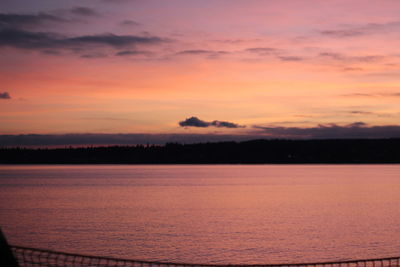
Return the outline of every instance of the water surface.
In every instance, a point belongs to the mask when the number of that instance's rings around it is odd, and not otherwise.
[[[0,169],[0,224],[12,244],[88,254],[150,260],[198,263],[279,263],[398,256],[400,247],[400,165],[150,165],[142,166],[112,165],[58,166],[12,166],[2,165]]]

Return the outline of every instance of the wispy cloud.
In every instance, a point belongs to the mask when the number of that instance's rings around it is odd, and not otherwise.
[[[66,55],[60,52],[64,50],[75,53],[84,58],[94,58],[106,53],[101,51],[92,52],[93,48],[100,49],[105,48],[111,48],[119,51],[109,54],[110,55],[114,54],[119,56],[123,55],[144,54],[148,55],[150,53],[138,52],[136,46],[145,46],[171,42],[170,39],[154,36],[146,32],[136,35],[129,34],[123,35],[111,33],[89,34],[83,34],[75,36],[68,35],[56,30],[50,31],[46,30],[58,23],[64,23],[81,22],[100,15],[95,9],[82,6],[76,6],[68,9],[62,9],[50,12],[40,12],[36,14],[30,14],[0,13],[0,47],[10,47],[19,49],[36,50],[46,54],[57,55]],[[124,20],[123,25],[137,25],[137,23],[131,20]]]
[[[383,57],[385,56],[379,55],[373,55],[353,56],[348,56],[344,54],[340,53],[328,52],[323,52],[318,55],[321,58],[329,59],[338,61],[349,62],[360,62],[367,63],[380,61],[385,58]]]
[[[177,52],[175,55],[180,56],[202,56],[208,58],[216,58],[221,56],[230,54],[230,52],[225,51],[203,50],[199,49],[196,49],[192,50],[185,50]]]
[[[362,35],[364,34],[364,32],[359,30],[347,29],[349,30],[324,30],[319,32],[323,35],[335,37],[352,37]]]
[[[140,55],[145,56],[151,56],[152,54],[152,53],[148,51],[132,50],[122,50],[124,51],[120,51],[115,54],[117,56],[136,56]]]
[[[93,59],[98,58],[102,58],[107,57],[107,55],[102,53],[93,52],[93,53],[82,54],[80,57],[84,58]]]
[[[251,48],[248,48],[242,51],[243,52],[249,53],[255,55],[259,57],[271,57],[284,62],[291,62],[302,61],[306,59],[305,57],[299,56],[294,56],[290,54],[290,51],[284,51],[286,50],[270,47],[255,47]]]
[[[91,44],[106,45],[118,48],[120,47],[124,47],[137,45],[156,44],[167,41],[159,37],[151,36],[120,35],[118,35],[110,33],[106,34],[88,35],[75,37],[71,38],[67,38],[60,40],[60,44],[68,46],[72,44],[72,45],[76,44],[80,45]]]
[[[363,35],[396,32],[400,29],[400,21],[392,21],[385,23],[370,23],[363,25],[348,25],[340,27],[340,29],[334,29],[322,30],[318,32],[322,35],[338,38],[346,38],[355,37]]]
[[[181,51],[176,54],[183,55],[202,55],[207,54],[214,53],[214,51],[208,50],[183,50],[185,51]]]
[[[278,58],[283,61],[303,61],[304,59],[304,58],[296,56],[279,56]]]
[[[259,55],[260,56],[272,55],[276,55],[280,50],[276,48],[270,47],[254,47],[252,48],[248,48],[244,50],[244,51]]]
[[[344,94],[340,96],[349,97],[400,97],[400,92],[390,92],[386,93],[358,93]]]
[[[347,113],[354,114],[369,115],[374,114],[373,112],[365,111],[357,110],[353,110],[351,111],[350,111]]]
[[[119,25],[124,26],[138,26],[141,24],[133,20],[124,20],[120,22]]]
[[[355,72],[362,71],[365,69],[358,67],[344,67],[342,70],[342,71],[347,72]]]
[[[91,8],[78,6],[70,9],[70,12],[73,14],[81,16],[90,16],[88,17],[96,16],[100,16],[100,14],[95,10]]]

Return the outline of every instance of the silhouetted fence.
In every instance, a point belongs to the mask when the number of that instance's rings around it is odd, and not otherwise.
[[[11,246],[12,252],[17,260],[20,267],[213,267],[211,266],[220,267],[277,267],[400,267],[400,257],[385,258],[377,259],[354,260],[333,262],[305,263],[285,264],[242,264],[238,265],[206,264],[188,264],[180,263],[160,262],[120,259],[108,257],[101,257],[67,253],[48,250],[29,248],[17,246]]]

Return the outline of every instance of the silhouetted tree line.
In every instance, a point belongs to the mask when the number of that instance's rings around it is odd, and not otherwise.
[[[226,164],[289,163],[400,163],[400,138],[394,139],[349,139],[327,140],[256,140],[241,142],[225,142],[209,143],[187,144],[169,143],[163,146],[149,145],[97,147],[65,148],[42,148],[38,149],[24,148],[0,148],[0,163],[7,164],[109,164]]]

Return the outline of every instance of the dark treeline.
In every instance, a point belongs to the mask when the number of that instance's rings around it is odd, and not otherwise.
[[[222,142],[214,143],[182,144],[170,143],[163,146],[121,146],[101,147],[36,149],[28,148],[0,148],[0,163],[7,164],[115,164],[215,164],[240,163],[244,164],[271,163],[400,163],[400,139],[395,139],[350,139],[328,140],[257,140],[241,142]]]

